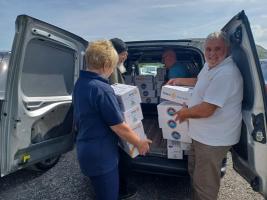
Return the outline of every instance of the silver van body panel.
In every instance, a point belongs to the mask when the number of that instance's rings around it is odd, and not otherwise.
[[[87,42],[81,38],[75,35],[54,26],[28,16],[23,15],[17,17],[16,24],[16,33],[12,48],[7,77],[5,100],[2,107],[2,113],[5,113],[1,120],[1,127],[0,131],[1,141],[1,177],[16,170],[41,161],[48,158],[59,155],[69,150],[73,147],[72,119],[72,90],[75,82],[84,63],[83,57]]]
[[[5,53],[0,53],[0,100],[3,100],[5,97],[6,84],[8,68],[10,55],[10,52],[3,52]]]

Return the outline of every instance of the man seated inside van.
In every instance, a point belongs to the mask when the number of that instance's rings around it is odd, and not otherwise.
[[[185,65],[183,65],[177,61],[177,57],[175,51],[172,49],[167,49],[163,52],[162,57],[162,61],[164,64],[166,68],[167,72],[167,77],[166,75],[167,80],[169,80],[173,78],[190,78],[191,76],[191,75],[188,69]]]

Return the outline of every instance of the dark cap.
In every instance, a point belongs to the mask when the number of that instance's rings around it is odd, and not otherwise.
[[[117,38],[113,38],[109,40],[112,42],[112,43],[114,47],[118,54],[122,53],[123,52],[128,50],[128,48],[125,42],[124,43],[121,39]]]

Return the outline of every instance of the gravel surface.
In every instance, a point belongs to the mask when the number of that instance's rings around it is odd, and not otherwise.
[[[80,173],[78,164],[76,160],[75,151],[71,151],[63,156],[58,164],[48,171],[44,173],[28,169],[19,171],[0,179],[0,200],[89,200],[94,199],[94,195],[93,190],[90,185],[90,181]],[[138,185],[138,193],[136,199],[141,200],[172,200],[176,199],[183,200],[189,199],[190,186],[189,183],[188,178],[178,178],[140,174],[133,174],[130,178],[131,182]],[[243,178],[236,174],[232,167],[231,157],[229,155],[227,173],[223,179],[219,197],[219,200],[263,200],[263,197],[253,191]]]

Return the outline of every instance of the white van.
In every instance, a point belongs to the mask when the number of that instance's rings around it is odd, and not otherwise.
[[[36,163],[43,164],[47,161],[56,161],[59,155],[73,148],[74,135],[72,131],[72,118],[71,95],[74,84],[78,77],[79,70],[83,68],[84,62],[83,58],[85,49],[88,43],[84,39],[54,26],[28,16],[23,15],[17,17],[15,37],[8,66],[6,72],[6,81],[4,89],[0,91],[1,110],[0,133],[0,153],[1,177],[17,170]],[[230,39],[232,55],[243,76],[244,84],[243,117],[242,132],[240,142],[232,148],[232,153],[234,168],[252,185],[253,189],[259,192],[266,198],[267,194],[267,159],[265,155],[267,151],[266,136],[266,104],[264,82],[256,49],[249,22],[243,10],[231,19],[222,29],[227,33]],[[204,58],[200,43],[194,40],[164,40],[160,41],[150,41],[128,42],[129,52],[129,57],[126,63],[127,67],[127,73],[131,75],[132,65],[137,61],[141,63],[160,63],[161,53],[165,47],[172,47],[182,60],[189,63],[192,76],[196,76],[204,62]],[[157,122],[156,104],[147,103],[142,105],[144,116],[144,124],[147,135],[154,141],[150,153],[145,157],[139,156],[132,160],[132,168],[142,172],[174,175],[187,172],[186,156],[184,160],[173,160],[167,159],[166,150],[166,143],[156,134],[152,134],[158,131]]]

